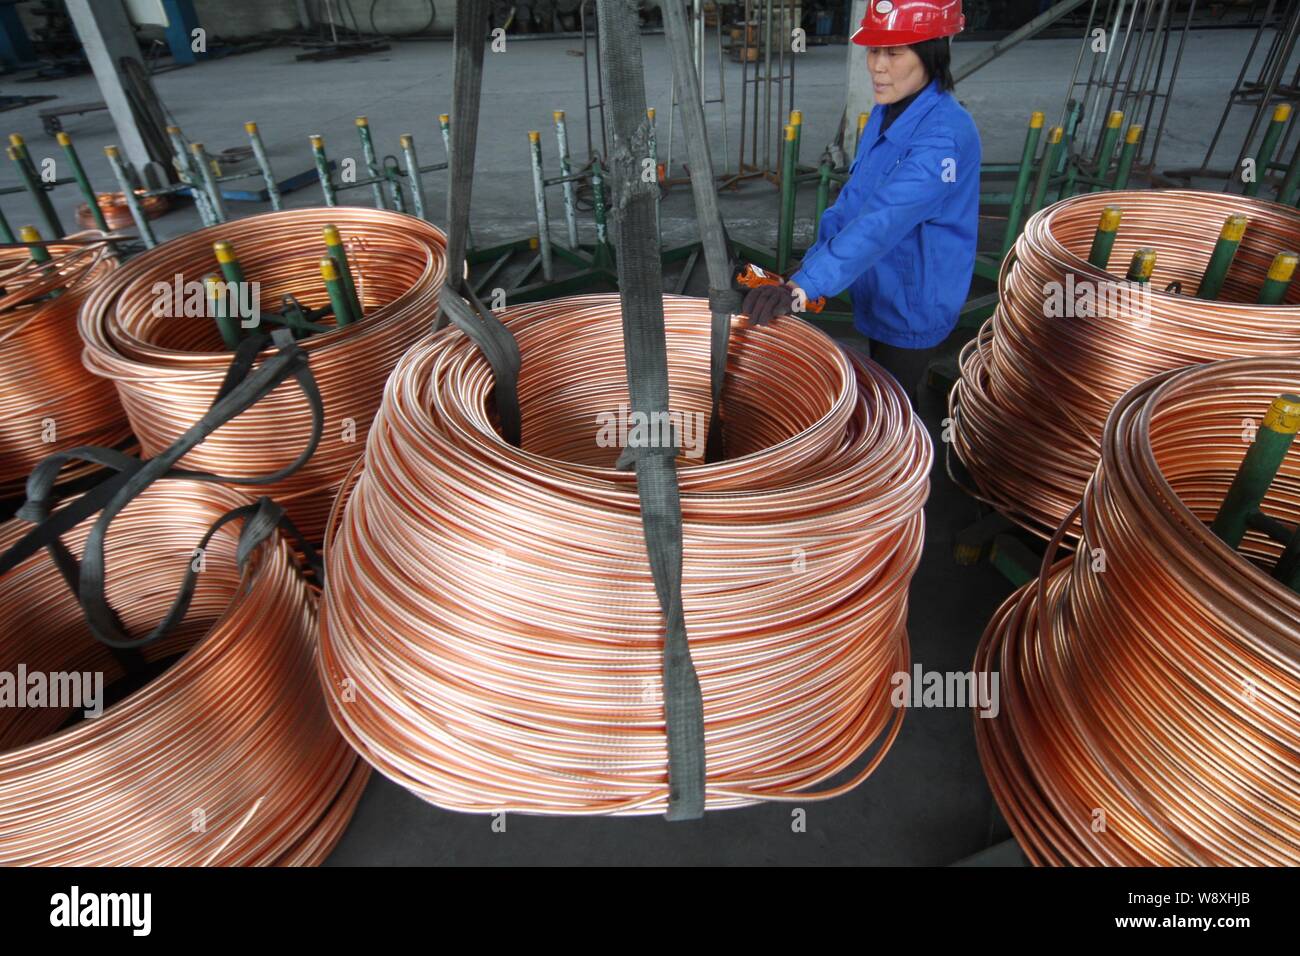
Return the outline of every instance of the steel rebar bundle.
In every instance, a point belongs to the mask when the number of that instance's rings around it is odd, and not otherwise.
[[[660,814],[668,802],[666,741],[661,681],[663,624],[643,541],[635,474],[613,467],[625,444],[613,432],[628,403],[619,298],[597,294],[511,308],[502,315],[521,346],[522,448],[507,444],[493,426],[489,364],[462,333],[453,330],[424,339],[403,358],[392,376],[357,474],[338,497],[327,540],[327,588],[323,606],[321,664],[332,713],[342,732],[375,768],[431,803],[460,810],[582,814]],[[709,809],[773,799],[815,799],[843,793],[870,775],[896,735],[904,712],[889,703],[889,675],[907,668],[906,591],[920,556],[932,447],[902,390],[880,367],[842,352],[828,337],[801,321],[784,317],[766,328],[733,330],[725,407],[731,458],[704,465],[703,440],[711,407],[709,307],[702,299],[665,299],[672,414],[677,424],[684,537],[683,594],[691,653],[703,689]],[[846,772],[850,778],[819,793],[808,789]]]
[[[1078,508],[1084,536],[1074,556],[1050,567],[1009,599],[990,624],[977,651],[976,671],[1000,672],[1001,706],[996,719],[974,719],[978,749],[993,792],[1021,847],[1036,865],[1297,865],[1300,861],[1300,595],[1269,574],[1282,547],[1254,530],[1235,552],[1209,528],[1251,443],[1251,427],[1277,396],[1300,388],[1300,358],[1223,361],[1160,376],[1132,390],[1116,405],[1103,434],[1100,464]],[[1267,516],[1293,525],[1300,520],[1300,448],[1287,457],[1262,507]]]
[[[1300,211],[1239,196],[1186,191],[1147,191],[1083,194],[1051,206],[1033,217],[1000,271],[998,310],[961,354],[961,378],[949,397],[955,452],[977,485],[971,492],[1023,527],[1048,538],[1076,505],[1097,462],[1102,430],[1112,406],[1129,388],[1160,372],[1224,358],[1300,354],[1300,288],[1290,288],[1283,305],[1260,305],[1255,302],[1277,252],[1300,249]],[[1249,224],[1217,302],[1195,298],[1225,218],[1234,214],[1247,216]],[[1117,206],[1124,214],[1107,272],[1089,264],[1088,255],[1104,207]],[[1155,248],[1159,258],[1146,294],[1125,283],[1123,269],[1141,247]],[[1047,300],[1075,302],[1075,290],[1095,291],[1096,314],[1053,315]],[[1183,294],[1164,291],[1177,281]],[[1072,543],[1078,529],[1072,528],[1064,540]]]

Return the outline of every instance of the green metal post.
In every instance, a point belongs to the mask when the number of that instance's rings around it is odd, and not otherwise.
[[[157,246],[156,240],[119,152],[115,145],[108,145],[104,150],[137,229],[147,249]]]
[[[239,303],[244,301],[243,289],[246,283],[246,279],[232,243],[227,240],[219,240],[213,244],[213,250],[228,289],[233,293],[233,301]],[[260,323],[260,317],[239,315],[229,317],[233,320],[237,318],[242,327],[248,320],[257,318]],[[251,323],[248,327],[253,327]]]
[[[793,123],[785,126],[783,165],[781,183],[781,205],[778,238],[776,272],[783,274],[787,271],[790,264],[795,207],[797,171],[796,167],[797,129]]]
[[[1242,241],[1249,221],[1247,217],[1242,215],[1232,215],[1227,218],[1208,264],[1197,294],[1199,298],[1209,301],[1217,300],[1221,293],[1227,274]]]
[[[1140,284],[1148,284],[1152,278],[1157,261],[1157,251],[1146,246],[1135,251],[1129,270],[1126,277],[1128,282]]]
[[[192,142],[190,146],[190,151],[197,167],[212,210],[218,222],[225,222],[229,218],[220,187],[212,167],[212,161],[201,142]]]
[[[194,164],[193,156],[179,126],[171,125],[166,128],[174,154],[174,163],[180,180],[189,186],[191,195],[204,226],[214,225],[219,221],[212,209],[206,190],[203,186],[201,176]]]
[[[31,195],[46,226],[53,238],[62,238],[65,234],[49,196],[31,160],[21,136],[11,133],[8,154],[17,169],[25,187]]]
[[[814,242],[819,238],[822,218],[829,205],[830,180],[831,168],[829,162],[823,160],[819,167],[819,180],[817,194],[816,216],[814,224]]]
[[[335,190],[331,179],[328,160],[324,151],[323,138],[319,135],[311,135],[309,138],[325,204],[328,208],[337,206],[337,200]]]
[[[1289,166],[1284,180],[1280,188],[1277,201],[1282,204],[1294,207],[1300,199],[1300,144],[1298,144]]]
[[[256,122],[249,121],[244,124],[250,141],[250,145],[267,189],[268,196],[273,212],[283,209],[282,198]]]
[[[542,271],[545,281],[553,280],[553,259],[550,240],[548,215],[545,196],[545,189],[539,131],[533,130],[528,133],[535,205],[535,213]]]
[[[226,312],[221,280],[214,274],[208,274],[204,280],[210,317],[215,320],[225,346],[232,350],[237,349],[240,343],[241,335],[239,324]]]
[[[1100,221],[1089,256],[1090,264],[1104,271],[1108,267],[1122,217],[1122,210],[1114,206],[1108,206],[1103,210]]]
[[[1116,110],[1110,114],[1100,146],[1096,171],[1096,178],[1105,180],[1110,171],[1115,154],[1115,147],[1118,141],[1125,117],[1124,112]],[[1092,186],[1092,192],[1100,191],[1104,188],[1100,184]]]
[[[90,183],[69,135],[63,131],[59,131],[56,135],[56,139],[63,149],[79,188],[98,229],[108,233],[109,229],[95,193]]]
[[[7,219],[2,210],[0,210],[0,241],[7,243],[15,243],[16,239]]]
[[[51,256],[44,246],[41,234],[34,226],[25,225],[20,228],[20,235],[21,241],[28,244],[29,258],[36,263],[45,263],[51,261]]]
[[[1052,171],[1055,167],[1062,147],[1063,139],[1063,127],[1057,126],[1050,131],[1048,138],[1048,145],[1043,158],[1033,196],[1028,212],[1030,217],[1036,214],[1043,206],[1052,176]]]
[[[1254,176],[1252,180],[1245,183],[1244,194],[1251,197],[1257,196],[1262,183],[1266,178],[1280,139],[1291,115],[1291,105],[1283,102],[1275,108],[1272,119],[1266,130],[1264,138],[1255,161]]]
[[[1257,304],[1268,305],[1278,305],[1283,303],[1300,262],[1300,256],[1293,252],[1282,252],[1277,254],[1270,268],[1265,282],[1262,287]]]
[[[1114,182],[1112,188],[1117,191],[1127,189],[1135,159],[1140,146],[1143,130],[1141,125],[1134,124],[1129,127],[1121,154]]]
[[[1003,240],[1002,257],[1006,256],[1020,234],[1021,220],[1033,170],[1034,163],[1046,116],[1041,112],[1034,112],[1031,116],[1015,188],[1008,216],[1007,229]]]
[[[400,143],[407,168],[407,174],[409,178],[415,215],[421,219],[427,219],[423,185],[412,134],[403,134],[400,138]]]
[[[327,224],[322,230],[329,257],[334,261],[339,277],[349,301],[349,313],[359,320],[365,315],[357,289],[355,279],[346,250],[337,226],[333,224]]]
[[[341,327],[352,324],[357,319],[351,310],[351,304],[334,259],[328,255],[320,260],[320,269],[336,319],[336,324]]]
[[[376,208],[381,209],[389,208],[385,197],[381,174],[376,152],[367,118],[363,116],[359,116],[354,120],[362,146],[364,160],[370,177],[379,181],[372,183],[372,191]]]
[[[604,180],[600,161],[598,160],[592,164],[591,178],[593,198],[593,215],[595,224],[596,242],[593,265],[598,268],[603,268],[613,264],[608,241]]]
[[[1300,397],[1285,393],[1274,400],[1245,456],[1211,528],[1218,537],[1234,549],[1239,547],[1246,534],[1251,515],[1257,512],[1290,448],[1300,427]]]

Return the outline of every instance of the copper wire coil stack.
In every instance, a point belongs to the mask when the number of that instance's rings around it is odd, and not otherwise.
[[[63,728],[80,710],[34,706],[0,708],[0,863],[8,865],[312,865],[324,860],[349,820],[370,771],[333,729],[315,672],[316,599],[296,569],[291,551],[280,537],[258,549],[243,576],[236,565],[237,523],[220,530],[207,547],[193,602],[180,627],[140,652],[152,664],[181,654],[164,672],[102,712]],[[109,528],[106,595],[130,632],[147,633],[168,609],[197,543],[212,522],[248,499],[228,488],[208,483],[169,481],[155,485],[133,501]],[[101,672],[105,690],[125,674],[117,656],[91,636],[79,606],[44,550],[0,578],[0,671]],[[14,520],[0,527],[0,553],[32,526]],[[63,538],[78,557],[92,523],[85,520]]]
[[[116,446],[130,437],[126,416],[110,384],[85,370],[81,362],[82,341],[77,333],[77,314],[90,289],[107,278],[117,265],[106,243],[93,241],[102,234],[95,232],[76,236],[85,242],[48,245],[51,262],[41,265],[33,262],[26,248],[0,249],[0,500],[19,494],[28,473],[53,450],[87,444]],[[71,480],[90,469],[70,467],[63,480]]]
[[[961,377],[950,397],[950,415],[955,423],[953,449],[975,483],[971,492],[1020,525],[1047,539],[1076,505],[1097,462],[1100,435],[1111,407],[1128,389],[1157,374],[1188,365],[1235,357],[1300,353],[1300,288],[1291,288],[1282,306],[1259,305],[1255,301],[1276,253],[1300,250],[1300,211],[1237,195],[1186,191],[1088,193],[1055,204],[1033,216],[1001,270],[997,311],[961,354]],[[1048,288],[1121,282],[1135,251],[1148,246],[1159,253],[1148,297],[1118,295],[1098,309],[1097,317],[1048,317]],[[1217,302],[1194,299],[1226,217],[1246,215],[1250,223]],[[1124,213],[1107,273],[1090,265],[1087,256],[1106,206],[1118,207]],[[1163,291],[1177,280],[1184,294]],[[1072,545],[1079,528],[1072,527],[1065,541]]]
[[[96,194],[96,201],[109,229],[113,230],[134,228],[134,220],[122,192],[105,192]],[[172,201],[166,196],[155,196],[137,195],[138,202],[147,219],[156,219],[168,211]],[[77,210],[78,224],[83,228],[92,228],[96,225],[93,214],[88,204],[81,204]]]
[[[387,377],[401,354],[434,324],[446,267],[444,233],[426,222],[396,212],[339,206],[277,212],[212,226],[169,241],[135,257],[92,294],[80,317],[86,367],[115,384],[146,456],[157,455],[202,417],[216,394],[232,358],[212,318],[155,315],[161,287],[200,282],[217,268],[212,245],[221,239],[233,242],[248,283],[259,283],[262,312],[275,311],[288,293],[313,310],[329,304],[318,266],[324,253],[323,226],[336,224],[346,244],[364,313],[361,321],[301,340],[324,401],[325,434],[313,458],[289,479],[256,489],[282,503],[307,537],[319,541],[336,489],[361,451]],[[182,465],[238,478],[266,475],[290,463],[308,442],[311,429],[310,407],[295,383],[290,382],[217,431],[183,459]]]
[[[1054,565],[1008,600],[989,625],[977,652],[976,671],[1000,673],[1001,711],[995,719],[975,719],[977,744],[992,790],[1021,847],[1036,865],[1299,865],[1300,846],[1300,596],[1270,575],[1282,548],[1254,530],[1234,552],[1210,528],[1249,446],[1251,429],[1277,396],[1300,388],[1300,359],[1231,360],[1164,375],[1131,391],[1117,404],[1103,433],[1101,463],[1080,505],[1083,539],[1074,556]],[[1289,452],[1261,510],[1290,525],[1300,521],[1300,447]]]
[[[357,478],[340,494],[328,537],[321,662],[332,713],[345,736],[375,768],[431,803],[458,810],[580,814],[661,814],[668,804],[667,759],[661,680],[663,623],[648,564],[634,474],[613,469],[620,451],[610,423],[627,400],[619,297],[595,294],[512,308],[502,314],[520,344],[523,448],[510,447],[493,427],[490,367],[464,335],[454,330],[421,340],[393,372]],[[700,456],[710,410],[708,305],[702,300],[669,296],[665,301],[672,412],[683,422],[680,480],[684,535],[683,592],[688,640],[703,690],[709,810],[775,799],[819,799],[846,792],[871,774],[895,738],[904,712],[889,703],[889,676],[908,667],[907,591],[920,557],[932,446],[895,381],[874,364],[845,354],[827,336],[795,318],[733,332],[725,406],[729,459],[706,465]]]

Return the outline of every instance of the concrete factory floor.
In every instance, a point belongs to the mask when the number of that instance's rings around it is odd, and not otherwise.
[[[340,864],[519,863],[726,864],[949,864],[976,854],[1009,835],[992,802],[974,747],[971,712],[963,709],[914,709],[878,772],[851,794],[827,803],[807,803],[807,832],[792,832],[791,804],[778,804],[714,814],[699,822],[669,825],[660,819],[554,819],[511,815],[505,833],[494,832],[491,818],[437,810],[376,775],[331,861]],[[435,118],[450,107],[451,45],[443,41],[396,43],[389,52],[330,64],[296,63],[287,47],[219,60],[155,77],[157,92],[188,136],[214,152],[246,142],[241,123],[257,120],[280,178],[312,168],[307,135],[322,133],[332,158],[360,157],[352,119],[367,114],[382,153],[396,152],[398,134],[412,131],[425,164],[445,158]],[[535,231],[526,132],[541,128],[549,175],[556,172],[551,110],[566,109],[575,159],[586,159],[586,135],[578,39],[511,42],[505,54],[488,54],[474,198],[474,236],[479,245]],[[976,505],[947,480],[941,462],[935,470],[924,557],[914,583],[910,623],[913,660],[929,671],[967,671],[984,624],[1012,588],[990,566],[958,567],[952,559],[952,535],[979,515]],[[961,84],[959,93],[982,129],[986,162],[1018,160],[1029,112],[1040,108],[1056,121],[1079,46],[1076,40],[1037,40],[1022,46]],[[1160,157],[1160,168],[1198,166],[1252,36],[1248,30],[1196,31],[1190,41]],[[805,111],[804,161],[813,161],[831,135],[842,108],[845,47],[812,47],[798,62],[797,104]],[[8,112],[0,126],[24,134],[35,159],[61,154],[36,117],[40,106],[99,99],[90,75],[51,82],[7,86],[6,93],[57,93],[61,100]],[[734,236],[752,243],[774,244],[778,194],[768,184],[752,183],[722,199],[722,211]],[[115,189],[101,149],[116,137],[106,112],[68,118],[66,124],[98,189]],[[669,73],[663,36],[644,40],[650,104],[659,107],[660,156],[666,151]],[[734,168],[739,130],[740,66],[727,62],[730,150],[723,156],[717,108],[712,108],[714,162]],[[663,202],[663,228],[668,241],[696,237],[689,188],[678,185]],[[1234,161],[1250,113],[1238,108],[1216,159],[1222,167]],[[174,236],[198,226],[188,203],[156,223],[160,236]],[[12,225],[38,221],[26,194],[3,197],[3,209]],[[445,222],[445,172],[426,177],[435,222]],[[938,446],[944,396],[930,392],[922,396],[922,409]],[[72,223],[78,194],[72,186],[58,189],[56,203],[65,225]],[[800,235],[810,237],[814,196],[809,189],[800,196]],[[320,203],[315,181],[286,198],[292,207]],[[955,47],[958,64],[976,55],[986,44],[964,41]],[[238,217],[266,211],[263,204],[231,203]],[[2,163],[0,187],[20,184],[9,163]],[[551,207],[556,236],[564,231],[558,194]],[[345,194],[349,203],[370,204],[368,189]],[[986,238],[1001,234],[1001,223],[989,221]],[[680,161],[683,141],[677,135],[673,156]],[[717,73],[709,71],[709,89],[717,90]]]

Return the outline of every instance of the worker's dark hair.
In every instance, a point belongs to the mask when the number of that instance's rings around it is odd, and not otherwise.
[[[950,38],[940,37],[912,45],[911,49],[918,55],[931,80],[938,80],[941,91],[948,91],[955,89],[955,81],[951,72],[951,57]]]

